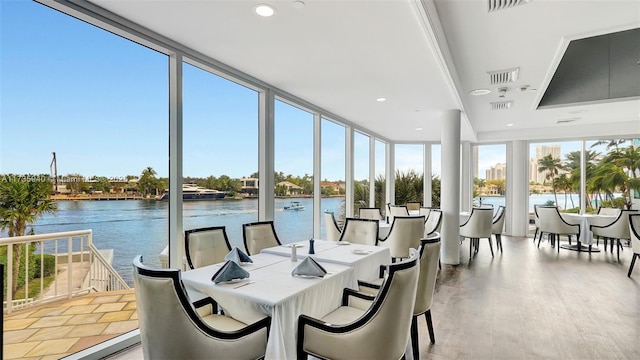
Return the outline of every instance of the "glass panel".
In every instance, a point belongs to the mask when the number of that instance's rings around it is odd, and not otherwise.
[[[387,203],[386,196],[386,148],[387,144],[380,140],[376,139],[375,142],[375,202],[374,207],[381,208],[384,215],[385,211],[385,204]]]
[[[436,208],[440,208],[441,190],[441,144],[431,144],[432,160],[432,190],[431,199],[432,203],[431,206]]]
[[[474,178],[473,201],[473,206],[493,206],[495,211],[501,206],[505,206],[506,184],[506,145],[502,144],[496,145],[482,145],[473,147],[474,165]]]
[[[278,100],[275,103],[275,224],[275,228],[282,243],[286,243],[313,238],[313,135],[314,123],[313,114]],[[303,208],[291,208],[294,201],[299,203]]]
[[[586,212],[595,212],[600,207],[630,208],[632,204],[638,202],[636,189],[640,188],[640,170],[638,166],[640,162],[640,152],[637,146],[634,146],[634,139],[607,139],[609,140],[586,141],[587,158],[586,189]]]
[[[354,132],[354,215],[357,215],[359,207],[369,207],[370,182],[369,175],[369,148],[370,136],[358,132]]]
[[[396,145],[395,155],[395,162],[396,166],[395,173],[395,205],[404,205],[410,202],[417,202],[422,203],[423,194],[424,152],[424,145],[406,144]]]
[[[329,211],[333,212],[336,219],[339,223],[345,218],[345,205],[344,201],[345,197],[345,144],[346,138],[344,126],[323,118],[321,124],[321,172],[322,176],[321,187],[322,194],[321,201],[321,207],[322,211]],[[326,229],[324,220],[324,216],[321,216],[321,238],[325,238]]]
[[[183,221],[185,230],[215,226],[225,226],[231,245],[244,249],[242,231],[242,224],[257,221],[258,217],[257,181],[258,177],[258,92],[184,62],[183,70]]]

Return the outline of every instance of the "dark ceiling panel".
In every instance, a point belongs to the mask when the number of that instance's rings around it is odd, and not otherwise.
[[[640,96],[640,67],[638,63],[640,59],[640,28],[626,31],[572,41],[568,47],[539,105],[540,107],[603,100],[616,99],[635,96]]]

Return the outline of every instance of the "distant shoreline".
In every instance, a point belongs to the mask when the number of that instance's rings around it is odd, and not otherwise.
[[[66,194],[51,195],[51,200],[56,201],[105,201],[128,200],[138,200],[159,201],[154,197],[145,197],[137,195],[121,194],[78,194],[76,195]],[[233,200],[256,199],[259,197],[255,196],[249,196],[247,197],[229,197],[218,199],[196,200],[197,201]],[[313,196],[300,195],[296,196],[276,196],[275,198],[283,199],[312,198]],[[322,196],[322,198],[335,197],[344,197],[344,195],[334,195],[330,196]]]

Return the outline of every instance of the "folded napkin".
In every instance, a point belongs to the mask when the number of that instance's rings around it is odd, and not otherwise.
[[[236,263],[232,261],[228,260],[212,277],[212,281],[217,284],[221,282],[231,281],[231,280],[247,278],[250,276],[249,272],[243,269]]]
[[[253,261],[248,255],[241,251],[238,247],[234,247],[224,258],[224,260],[229,260],[234,262],[239,265],[243,263],[248,263],[246,262],[252,263]]]
[[[304,259],[300,264],[293,269],[292,274],[294,276],[305,276],[324,277],[328,272],[319,264],[315,260],[309,256]]]

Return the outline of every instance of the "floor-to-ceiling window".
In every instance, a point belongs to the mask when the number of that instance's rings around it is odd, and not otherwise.
[[[383,212],[385,211],[386,197],[386,150],[387,144],[379,139],[375,139],[375,155],[375,186],[374,184],[375,192],[375,202],[374,207],[380,208]]]
[[[440,207],[441,183],[441,144],[431,144],[431,163],[432,167],[431,172],[432,179],[431,202],[432,202],[431,206],[438,208]]]
[[[345,152],[346,132],[345,126],[322,117],[321,124],[321,204],[320,210],[333,212],[337,220],[344,219],[346,209],[344,201],[345,199],[345,163],[346,156]],[[325,233],[324,215],[321,218],[321,234]]]
[[[354,131],[354,188],[354,211],[356,215],[358,210],[361,207],[369,207],[370,189],[371,179],[369,179],[370,159],[370,136],[357,131]]]
[[[395,205],[402,205],[411,202],[418,202],[422,203],[423,198],[424,184],[423,173],[424,175],[424,145],[420,144],[399,144],[395,146]]]
[[[185,230],[215,226],[225,226],[231,245],[243,248],[242,224],[258,220],[258,92],[224,78],[202,68],[184,62],[183,70],[183,225]]]
[[[280,100],[275,101],[275,160],[275,192],[276,196],[274,218],[276,230],[281,241],[285,243],[313,238],[313,171],[314,115],[307,111]],[[298,202],[305,208],[302,210],[287,210],[294,202]]]
[[[478,145],[473,147],[472,151],[473,157],[473,177],[474,181],[473,190],[473,202],[474,206],[481,206],[490,205],[497,209],[498,206],[505,205],[507,167],[506,166],[506,145],[502,144],[494,145]]]

